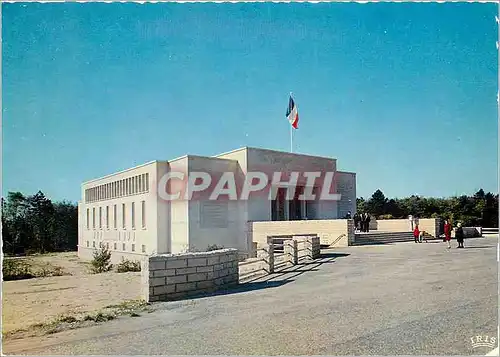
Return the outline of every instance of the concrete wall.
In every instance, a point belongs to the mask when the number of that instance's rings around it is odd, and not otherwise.
[[[171,244],[169,252],[175,254],[185,252],[189,250],[189,208],[188,201],[183,199],[170,201],[170,240]],[[169,170],[173,172],[181,172],[187,175],[188,173],[188,157],[186,156],[169,162]]]
[[[337,217],[343,219],[350,210],[352,218],[356,211],[356,174],[348,172],[342,172],[338,171],[336,174],[336,187],[337,193],[341,194],[341,200],[337,204]]]
[[[81,211],[81,220],[79,224],[79,233],[78,254],[83,259],[91,259],[93,248],[99,248],[100,244],[108,245],[112,255],[119,257],[124,256],[132,258],[138,255],[143,256],[157,251],[158,247],[157,215],[157,197],[155,184],[157,177],[157,162],[151,162],[134,168],[83,183],[81,187],[82,200],[79,207]],[[115,182],[142,174],[148,174],[148,188],[146,192],[132,194],[115,198],[89,202],[85,197],[86,190]],[[145,204],[146,226],[142,227],[142,204],[143,200]],[[135,221],[134,227],[132,227],[132,203],[134,203]],[[125,203],[125,227],[123,223],[123,207]],[[106,220],[106,207],[109,212],[109,221]],[[99,220],[99,209],[101,209],[101,224]],[[95,227],[93,223],[94,209],[95,211]],[[116,221],[114,215],[114,209],[116,205]],[[87,209],[89,222],[87,226]]]
[[[378,220],[374,220],[372,219],[370,223],[370,229],[385,232],[412,232],[412,227],[411,223],[409,219],[400,219]],[[439,237],[439,219],[430,218],[432,219],[418,219],[419,230],[424,231],[433,237]]]
[[[238,253],[237,249],[225,249],[216,251],[197,253],[191,253],[175,255],[163,255],[153,256],[143,259],[141,263],[141,297],[148,302],[174,300],[216,291],[238,284],[239,278]]]
[[[480,227],[463,227],[464,237],[464,238],[468,238],[481,237],[482,235],[482,228]],[[455,237],[455,233],[456,227],[455,227],[452,232],[452,237]]]
[[[195,172],[200,171],[209,173],[213,180],[211,189],[199,193],[188,203],[189,219],[189,245],[191,250],[204,250],[210,245],[216,245],[220,247],[238,249],[243,251],[247,251],[246,231],[246,201],[236,200],[229,200],[228,195],[222,195],[216,200],[210,200],[210,196],[223,173],[228,172],[232,172],[237,176],[242,174],[237,161],[226,159],[193,156],[189,156],[188,164],[189,172]]]
[[[111,262],[114,266],[118,264],[124,259],[136,262],[140,262],[141,261],[148,256],[147,254],[131,252],[113,251],[111,244],[110,249],[112,254],[111,257]],[[93,259],[93,252],[98,250],[100,248],[92,248],[78,247],[78,256],[80,259],[88,261]],[[101,243],[105,245],[109,243],[107,243]]]
[[[354,234],[352,220],[305,220],[303,221],[283,221],[261,222],[253,222],[249,223],[249,235],[254,243],[255,241],[260,249],[262,245],[267,244],[267,237],[276,235],[316,234],[320,239],[321,244],[331,244],[335,242],[334,247],[345,247],[349,245],[349,240],[354,241]]]
[[[172,242],[171,229],[171,206],[170,201],[167,201],[161,198],[158,190],[166,189],[159,186],[159,182],[163,176],[167,174],[170,169],[170,166],[168,162],[158,162],[156,170],[157,170],[157,174],[152,182],[152,186],[156,194],[157,204],[157,213],[153,212],[150,214],[155,216],[157,224],[157,247],[156,252],[151,252],[157,254],[171,253]]]

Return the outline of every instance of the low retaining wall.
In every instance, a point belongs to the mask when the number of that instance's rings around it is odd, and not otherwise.
[[[320,258],[320,241],[319,237],[315,236],[308,237],[298,236],[283,242],[284,252],[286,262],[291,263],[295,265],[304,260],[312,260]]]
[[[379,231],[384,232],[412,232],[412,225],[410,220],[406,219],[389,219],[387,220],[382,220],[370,221],[370,229]],[[440,219],[437,218],[423,219],[422,218],[417,220],[418,225],[420,231],[424,231],[430,236],[435,238],[439,237],[439,231]]]
[[[253,242],[257,243],[257,248],[261,248],[267,244],[267,238],[271,236],[309,234],[316,234],[320,239],[321,244],[327,245],[331,245],[335,247],[347,247],[350,243],[354,241],[354,233],[353,220],[341,219],[332,220],[326,219],[324,220],[311,220],[289,221],[277,221],[255,222],[250,222],[248,228],[249,240]]]
[[[239,284],[238,249],[223,249],[209,252],[186,253],[173,255],[169,254],[153,256],[141,260],[141,297],[148,302],[174,300],[219,290]]]
[[[482,235],[482,228],[480,227],[463,227],[464,237],[464,238],[468,238],[481,237]],[[455,229],[457,228],[454,228],[452,232],[452,237],[455,237]]]

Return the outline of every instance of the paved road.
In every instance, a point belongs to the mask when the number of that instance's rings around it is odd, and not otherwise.
[[[416,244],[412,242],[387,245],[343,248],[325,251],[321,263],[300,268],[308,272],[296,271],[274,277],[268,282],[259,282],[245,286],[245,291],[182,302],[158,304],[155,312],[136,318],[122,318],[99,326],[60,333],[40,339],[33,339],[8,343],[4,348],[4,353],[33,354],[85,354],[89,355],[120,354],[130,355],[187,354],[235,355],[239,354],[336,355],[400,355],[404,354],[423,355],[484,355],[492,349],[487,347],[472,349],[470,338],[477,335],[497,336],[498,295],[497,248],[497,237],[466,239],[466,249],[446,249],[442,242]]]

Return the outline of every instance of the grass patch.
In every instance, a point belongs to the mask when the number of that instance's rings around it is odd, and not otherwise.
[[[17,280],[45,277],[71,275],[62,268],[63,267],[53,265],[49,263],[37,266],[35,266],[34,262],[25,258],[16,258],[14,259],[4,259],[2,268],[3,278],[4,281]]]
[[[66,330],[89,326],[95,324],[102,323],[116,319],[121,316],[140,317],[139,312],[146,311],[151,312],[152,310],[148,309],[149,304],[141,300],[129,300],[119,304],[107,306],[101,310],[93,313],[88,313],[84,315],[62,315],[53,320],[42,323],[38,323],[33,325],[28,328],[11,331],[3,334],[4,339],[20,339],[30,337],[52,334]]]

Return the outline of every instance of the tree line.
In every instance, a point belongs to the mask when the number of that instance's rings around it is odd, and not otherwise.
[[[406,218],[411,215],[421,218],[435,218],[448,219],[455,223],[460,222],[465,226],[479,226],[491,228],[498,228],[499,202],[499,196],[490,192],[486,193],[481,189],[471,196],[463,195],[458,197],[442,198],[421,197],[413,195],[406,198],[398,198],[388,199],[381,190],[376,190],[368,200],[362,197],[357,199],[357,212],[367,212],[379,219],[397,219]]]
[[[64,201],[60,202],[53,202],[45,196],[40,190],[34,195],[26,196],[19,192],[9,192],[6,198],[2,198],[1,204],[2,214],[2,230],[3,250],[4,254],[42,253],[64,251],[73,251],[77,249],[78,237],[78,209],[76,204]]]
[[[40,253],[77,250],[78,241],[78,213],[77,204],[65,201],[59,202],[53,202],[40,191],[34,195],[26,196],[19,192],[9,192],[6,198],[1,200],[3,252],[7,254]],[[435,218],[450,219],[454,222],[461,222],[465,226],[498,227],[498,218],[499,196],[490,192],[486,193],[481,189],[473,195],[447,198],[429,198],[416,196],[388,199],[381,190],[377,190],[369,199],[357,198],[357,211],[369,213],[378,219],[405,218],[411,215],[421,218]]]

